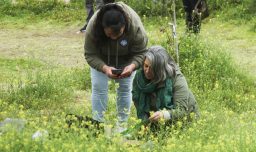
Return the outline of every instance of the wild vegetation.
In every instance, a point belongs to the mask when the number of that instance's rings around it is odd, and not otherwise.
[[[254,57],[256,53],[256,23],[255,14],[256,2],[252,0],[214,0],[207,2],[211,13],[210,17],[203,21],[201,34],[197,35],[184,33],[184,15],[181,2],[177,2],[177,9],[180,67],[187,79],[190,87],[195,95],[200,107],[201,119],[197,122],[182,128],[181,122],[175,126],[161,130],[156,134],[145,134],[145,132],[138,132],[134,138],[138,140],[126,140],[121,136],[114,136],[110,138],[103,133],[98,134],[95,129],[87,129],[74,127],[68,128],[65,119],[66,114],[72,113],[80,115],[91,115],[90,96],[90,70],[83,57],[83,34],[77,36],[76,32],[84,23],[85,17],[84,4],[83,0],[71,0],[71,4],[66,4],[58,0],[16,0],[15,4],[10,0],[1,0],[0,5],[0,56],[0,122],[4,122],[6,118],[25,120],[24,126],[20,130],[18,125],[0,126],[0,151],[135,151],[249,151],[255,151],[256,147],[256,91],[255,62]],[[140,14],[149,37],[149,46],[159,44],[167,48],[172,56],[177,58],[173,48],[173,42],[170,28],[167,23],[171,21],[171,1],[143,0],[126,0],[126,2]],[[114,92],[116,87],[115,82],[110,82],[109,105],[106,115],[106,124],[110,127],[115,124],[115,99]],[[139,122],[136,118],[134,106],[132,109],[128,125],[131,128]],[[245,52],[249,55],[244,59],[253,62],[248,65],[233,56],[235,49],[240,49],[236,53],[240,58]],[[32,138],[36,131],[41,131],[41,136],[37,138]],[[230,40],[236,40],[234,44]]]

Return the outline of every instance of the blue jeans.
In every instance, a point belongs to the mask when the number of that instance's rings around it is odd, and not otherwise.
[[[108,101],[108,83],[109,77],[103,73],[91,68],[91,73],[92,93],[91,99],[92,101],[92,113],[93,119],[102,122],[104,122],[104,118],[103,114],[105,110],[106,112]],[[117,102],[116,100],[117,112],[118,120],[120,123],[127,122],[130,111],[131,104],[132,100],[132,93],[131,95],[133,79],[135,75],[134,71],[131,76],[123,79],[115,79],[115,83],[119,83],[119,86],[116,91],[117,91]]]

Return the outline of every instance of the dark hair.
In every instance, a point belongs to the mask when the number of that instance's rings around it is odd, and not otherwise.
[[[103,28],[111,28],[115,34],[118,34],[120,31],[121,27],[125,26],[125,22],[126,22],[124,17],[122,13],[116,10],[113,9],[108,11],[103,15],[102,22]]]
[[[119,5],[112,3],[111,3],[103,6],[98,13],[96,17],[96,21],[94,25],[94,32],[95,42],[97,46],[101,46],[105,43],[107,42],[108,37],[105,35],[104,28],[108,27],[112,28],[115,33],[118,33],[123,25],[124,27],[125,25],[125,31],[123,32],[127,32],[128,22],[128,16],[124,11]]]
[[[116,1],[114,0],[103,0],[104,4],[113,3]]]

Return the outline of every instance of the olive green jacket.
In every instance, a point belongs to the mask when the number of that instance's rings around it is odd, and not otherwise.
[[[174,109],[170,109],[169,111],[171,115],[171,119],[174,120],[178,120],[186,116],[190,116],[188,115],[193,112],[197,119],[200,115],[199,112],[199,108],[195,98],[188,86],[187,82],[184,76],[179,69],[178,71],[177,69],[175,78],[173,80],[173,97]]]
[[[102,46],[96,46],[94,40],[94,36],[93,32],[95,27],[94,25],[98,12],[95,13],[90,20],[85,33],[85,42],[84,47],[85,53],[84,53],[87,63],[93,68],[99,71],[102,71],[102,67],[105,65],[116,67],[124,67],[132,63],[136,64],[136,70],[140,67],[144,57],[144,53],[146,52],[146,48],[148,40],[146,33],[140,18],[135,11],[125,4],[121,2],[117,2],[116,4],[122,7],[124,11],[128,14],[129,21],[127,31],[123,36],[116,40],[110,40]]]

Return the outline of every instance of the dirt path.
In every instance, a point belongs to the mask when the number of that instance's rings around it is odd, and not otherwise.
[[[51,64],[61,65],[74,67],[75,66],[80,66],[86,63],[83,54],[83,40],[84,42],[83,34],[76,34],[76,29],[72,28],[66,29],[58,29],[44,28],[39,30],[37,29],[27,29],[0,29],[0,54],[1,58],[21,58],[34,59],[42,61],[46,63]]]
[[[222,23],[218,21],[214,20],[207,22],[207,24],[202,24],[202,30],[201,35],[209,39],[216,41],[228,51],[231,55],[239,67],[246,71],[251,75],[256,78],[256,33],[249,30],[251,29],[250,25],[238,25],[227,23]]]

